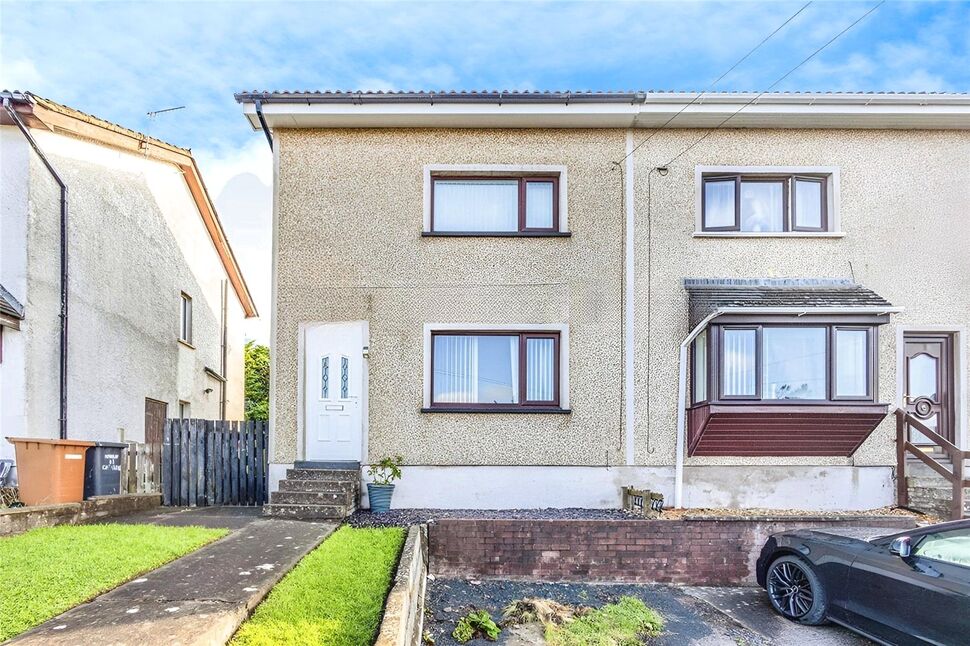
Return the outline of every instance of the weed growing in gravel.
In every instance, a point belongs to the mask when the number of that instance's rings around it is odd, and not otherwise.
[[[545,636],[549,646],[640,646],[643,636],[657,636],[663,628],[663,620],[656,611],[648,607],[639,599],[632,597],[622,597],[617,604],[611,604],[593,610],[570,622],[559,625],[547,622]]]
[[[489,613],[483,609],[478,611],[471,612],[461,618],[452,634],[453,638],[460,643],[464,644],[477,636],[481,636],[490,641],[495,641],[498,637],[501,629],[495,623]]]

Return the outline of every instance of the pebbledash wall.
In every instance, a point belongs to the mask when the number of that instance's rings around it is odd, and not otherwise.
[[[958,131],[745,129],[717,131],[670,166],[665,176],[652,171],[708,131],[660,131],[625,164],[613,164],[653,131],[610,129],[276,129],[272,480],[301,456],[300,324],[313,322],[367,320],[369,325],[368,394],[365,429],[368,461],[399,452],[407,464],[394,501],[400,507],[616,507],[620,485],[631,484],[673,495],[680,343],[688,332],[683,277],[850,277],[905,309],[879,331],[878,401],[894,407],[901,399],[896,360],[903,329],[945,329],[957,332],[959,392],[965,393],[970,321],[970,227],[966,226],[970,201],[970,132]],[[421,414],[424,323],[568,324],[570,414]],[[888,417],[852,457],[687,458],[684,506],[793,507],[807,509],[866,509],[893,502],[894,426]],[[547,164],[567,167],[569,238],[422,238],[423,168],[432,164]],[[803,237],[713,237],[695,234],[695,167],[700,166],[837,166],[841,179],[839,229],[834,235]],[[625,208],[623,190],[632,167],[635,224],[634,339],[635,422],[632,428],[632,460],[628,460],[623,395],[623,275]],[[966,400],[958,404],[958,436],[966,442]]]
[[[179,401],[188,401],[193,416],[219,419],[219,383],[204,372],[205,367],[220,370],[220,294],[227,275],[180,170],[171,164],[70,136],[32,129],[32,134],[69,186],[70,325],[69,329],[68,436],[96,440],[143,440],[146,396],[168,403],[168,415],[177,417]],[[2,284],[25,305],[26,315],[19,331],[4,330],[4,354],[0,374],[0,436],[58,437],[59,194],[55,183],[15,126],[1,127],[3,157]],[[244,404],[242,307],[230,285],[228,289],[227,419],[242,419]],[[193,297],[193,349],[179,343],[180,292]],[[13,446],[0,440],[0,457],[13,458]]]

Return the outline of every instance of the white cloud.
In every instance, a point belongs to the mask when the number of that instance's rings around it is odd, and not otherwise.
[[[26,91],[39,86],[43,83],[43,78],[32,60],[18,55],[4,61],[0,69],[0,88],[8,90],[19,90]]]

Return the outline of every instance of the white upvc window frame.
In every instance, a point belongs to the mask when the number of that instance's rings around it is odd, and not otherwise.
[[[568,233],[568,206],[567,169],[565,165],[547,165],[483,164],[426,164],[423,169],[423,233],[436,233],[431,229],[432,221],[432,176],[437,175],[444,175],[456,177],[466,176],[473,177],[493,175],[502,176],[557,175],[558,179],[558,233]]]
[[[444,331],[511,330],[526,332],[559,332],[559,408],[566,411],[570,410],[569,391],[569,324],[543,324],[510,322],[497,324],[473,323],[425,323],[423,329],[423,409],[432,408],[431,376],[432,368],[431,362],[432,332]]]
[[[694,237],[763,238],[841,238],[845,235],[841,228],[840,211],[840,168],[836,166],[743,166],[697,165],[695,169],[695,224]],[[704,231],[703,204],[704,176],[721,175],[750,175],[754,176],[791,175],[825,176],[828,220],[829,231],[787,231],[765,232],[737,231]]]

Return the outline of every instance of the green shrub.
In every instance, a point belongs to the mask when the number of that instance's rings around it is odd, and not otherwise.
[[[490,641],[494,641],[499,637],[500,629],[486,610],[481,610],[469,613],[460,619],[455,629],[452,634],[453,638],[460,643],[466,643],[477,636],[481,636]]]

